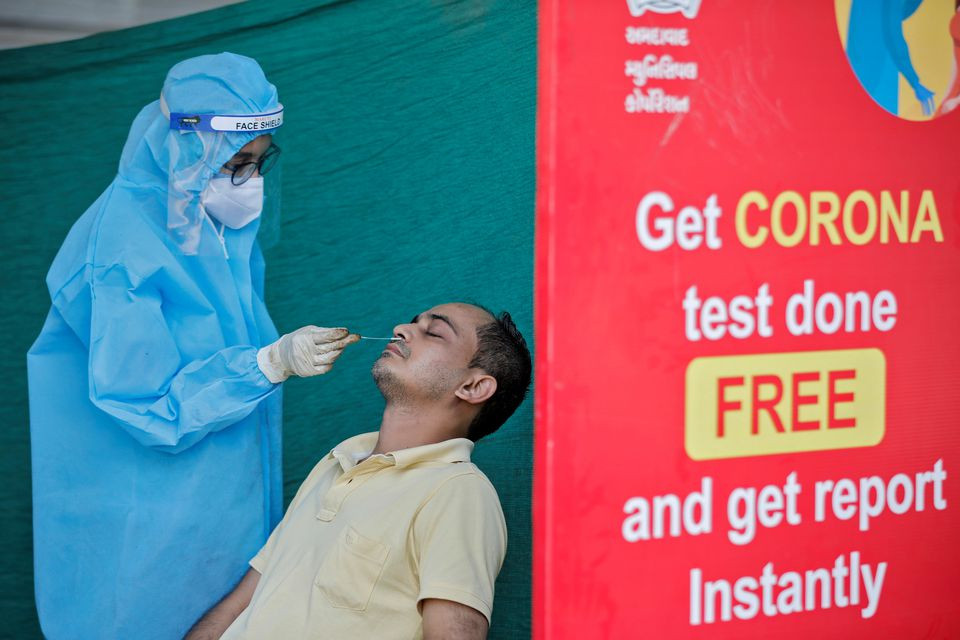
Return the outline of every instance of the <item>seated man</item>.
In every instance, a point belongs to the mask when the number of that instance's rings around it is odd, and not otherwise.
[[[389,343],[373,367],[373,376],[386,401],[379,432],[357,435],[341,443],[318,463],[300,487],[284,517],[260,552],[250,562],[251,568],[238,586],[196,624],[186,638],[262,639],[285,638],[485,638],[492,611],[495,580],[507,549],[505,521],[495,489],[469,458],[476,440],[497,430],[522,402],[530,381],[531,363],[526,343],[506,312],[497,317],[476,306],[455,303],[439,305],[394,328],[395,342]]]

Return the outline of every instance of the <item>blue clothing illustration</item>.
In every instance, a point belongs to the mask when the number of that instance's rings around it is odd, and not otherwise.
[[[889,112],[899,114],[899,75],[902,74],[921,100],[927,90],[922,86],[910,58],[909,48],[904,37],[902,23],[918,9],[924,0],[852,0],[847,38],[847,55],[853,69],[862,85],[877,103]]]
[[[268,381],[256,364],[257,349],[278,338],[263,301],[264,262],[256,238],[259,220],[235,231],[208,220],[198,227],[194,255],[186,255],[168,225],[170,171],[203,160],[209,168],[183,195],[181,210],[199,211],[199,192],[216,170],[257,133],[219,134],[226,143],[197,145],[197,133],[172,131],[157,101],[143,108],[132,125],[115,180],[72,227],[46,278],[52,302],[43,330],[28,354],[32,458],[36,600],[42,628],[47,638],[180,639],[194,621],[233,587],[282,515],[280,387]],[[162,93],[173,111],[240,114],[265,111],[278,105],[276,92],[255,61],[228,53],[191,59],[172,68]]]

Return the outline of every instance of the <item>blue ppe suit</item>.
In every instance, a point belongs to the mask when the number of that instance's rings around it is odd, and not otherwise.
[[[36,601],[42,629],[47,638],[180,639],[190,626],[238,582],[281,516],[281,393],[257,367],[257,349],[278,339],[263,301],[264,261],[256,239],[259,221],[223,234],[224,248],[212,223],[198,225],[197,255],[186,255],[167,228],[169,168],[199,161],[197,133],[171,131],[157,100],[140,111],[131,128],[114,181],[72,227],[46,278],[52,304],[41,333],[28,354],[32,460]],[[170,111],[239,114],[263,112],[277,106],[277,93],[254,60],[226,53],[183,61],[171,70],[162,92]],[[200,216],[199,193],[216,170],[257,133],[229,133],[188,191],[188,210]]]

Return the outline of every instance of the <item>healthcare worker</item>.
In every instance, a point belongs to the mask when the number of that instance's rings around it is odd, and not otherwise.
[[[273,199],[264,188],[280,153],[271,136],[283,122],[283,108],[258,64],[250,58],[225,53],[188,59],[171,68],[158,99],[143,108],[133,123],[113,182],[74,225],[46,277],[52,304],[42,332],[28,353],[32,455],[36,603],[46,638],[179,639],[195,620],[233,587],[282,515],[280,383],[290,375],[309,376],[327,371],[345,346],[357,338],[343,329],[303,328],[278,340],[263,301],[264,261],[256,239],[262,211]]]

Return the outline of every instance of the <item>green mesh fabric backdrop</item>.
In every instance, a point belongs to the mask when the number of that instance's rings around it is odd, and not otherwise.
[[[70,225],[112,180],[130,123],[143,105],[157,98],[166,72],[176,61],[199,54],[231,51],[258,59],[286,107],[286,123],[277,141],[283,148],[283,213],[280,242],[267,251],[267,303],[281,334],[305,324],[340,325],[379,336],[435,303],[464,299],[511,311],[532,346],[532,290],[536,7],[534,0],[381,0],[329,1],[276,0],[269,3],[250,2],[179,19],[59,44],[0,52],[0,117],[5,135],[0,226],[4,240],[0,361],[8,395],[0,407],[0,504],[4,517],[0,563],[0,626],[14,638],[40,637],[33,601],[29,439],[25,354],[41,327],[49,302],[43,278]],[[344,437],[377,428],[382,402],[368,371],[381,346],[363,342],[346,351],[332,375],[285,383],[284,488],[287,502],[319,457]],[[499,490],[510,533],[508,557],[497,583],[492,638],[513,639],[529,636],[531,539],[532,403],[530,398],[497,434],[478,444],[474,458]]]

